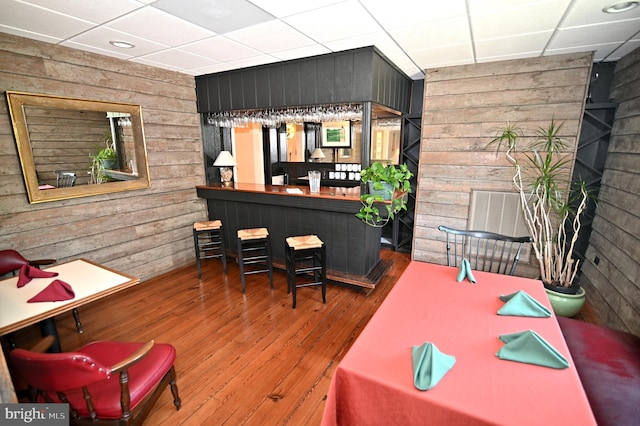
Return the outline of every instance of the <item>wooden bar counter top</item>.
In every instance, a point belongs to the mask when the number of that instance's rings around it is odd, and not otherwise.
[[[283,267],[285,255],[285,239],[290,236],[315,234],[327,245],[327,275],[329,280],[373,289],[388,266],[380,260],[381,230],[366,225],[354,216],[360,209],[360,187],[353,188],[322,186],[319,193],[310,193],[309,186],[281,185],[268,185],[235,183],[229,186],[218,184],[196,186],[198,196],[207,200],[210,220],[222,219],[227,249],[230,253],[235,253],[237,229],[267,227],[271,236],[273,247],[274,265]]]
[[[197,190],[241,191],[240,192],[267,194],[276,194],[290,196],[297,196],[333,199],[338,198],[346,200],[359,202],[360,194],[360,187],[342,187],[320,186],[320,193],[311,193],[308,186],[290,185],[272,185],[260,184],[234,183],[229,186],[224,186],[220,184],[196,186]]]

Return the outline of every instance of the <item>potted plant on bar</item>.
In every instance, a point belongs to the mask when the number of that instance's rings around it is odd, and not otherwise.
[[[590,196],[584,181],[578,182],[575,200],[570,200],[566,192],[565,185],[569,186],[569,157],[564,153],[567,149],[567,142],[559,136],[564,123],[558,124],[553,118],[547,128],[541,126],[536,133],[536,137],[521,150],[518,144],[523,135],[522,130],[516,125],[509,123],[498,131],[490,145],[497,145],[497,153],[503,151],[507,159],[514,168],[513,183],[519,194],[525,222],[531,235],[534,253],[539,264],[540,278],[544,285],[555,313],[562,316],[573,316],[583,307],[585,296],[585,290],[574,280],[578,270],[579,260],[574,259],[573,252],[581,227],[581,216],[587,206]]]
[[[360,199],[362,206],[356,216],[368,225],[375,227],[382,227],[395,217],[401,210],[407,210],[407,196],[411,191],[410,179],[413,177],[413,173],[409,170],[406,164],[396,166],[392,164],[386,165],[378,161],[361,171],[361,181],[367,185],[368,192],[361,195]],[[384,203],[384,208],[382,213],[376,203]]]

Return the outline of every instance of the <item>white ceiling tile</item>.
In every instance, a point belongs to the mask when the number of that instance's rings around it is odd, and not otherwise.
[[[471,59],[465,59],[457,60],[449,59],[445,57],[441,57],[439,61],[434,61],[424,68],[425,71],[429,69],[455,66],[466,65],[476,63]]]
[[[70,41],[86,45],[113,52],[117,54],[124,54],[132,56],[140,56],[168,48],[168,46],[150,41],[106,27],[96,27],[96,28],[80,34],[70,39]],[[135,47],[128,49],[124,49],[113,46],[109,43],[111,41],[125,41],[134,44]]]
[[[211,59],[196,55],[174,48],[159,52],[153,53],[139,57],[138,58],[165,64],[178,68],[196,68],[211,65],[217,62]]]
[[[151,6],[165,11],[188,21],[220,34],[274,19],[274,17],[252,4],[245,0],[159,0],[154,3]]]
[[[459,17],[429,23],[425,25],[394,29],[389,31],[390,35],[406,50],[417,50],[432,47],[464,43],[469,43],[471,40],[471,35],[468,28],[466,17]]]
[[[307,57],[330,53],[331,50],[322,45],[316,44],[300,48],[270,53],[273,56],[281,60],[290,60]]]
[[[623,19],[627,19],[640,18],[640,6],[626,12],[615,14],[609,14],[602,11],[602,9],[618,2],[617,0],[591,0],[587,1],[575,1],[562,24],[562,27],[569,27],[593,24],[615,21]]]
[[[320,8],[329,5],[345,1],[343,0],[316,0],[312,1],[290,0],[250,0],[250,2],[276,17],[280,18]]]
[[[530,54],[540,54],[553,34],[553,31],[547,31],[538,33],[518,35],[502,38],[487,40],[480,40],[475,42],[475,48],[478,59],[500,56],[517,54],[520,52],[526,52]]]
[[[514,13],[518,13],[520,10],[524,10],[539,6],[544,7],[551,5],[555,5],[555,8],[562,11],[566,10],[573,0],[467,0],[469,7],[469,11],[472,15],[483,14],[492,14],[498,11],[510,10]],[[579,1],[593,1],[591,0],[576,0]]]
[[[324,45],[333,51],[338,51],[350,49],[367,46],[376,46],[379,50],[388,54],[394,51],[401,51],[400,49],[391,37],[386,32],[378,31],[378,32],[361,35],[356,37],[346,38],[324,43]]]
[[[357,1],[348,1],[329,6],[319,9],[284,18],[283,20],[300,31],[305,33],[310,37],[320,43],[328,42],[340,39],[353,37],[368,33],[372,33],[382,30],[373,18],[371,18]]]
[[[132,58],[131,61],[134,62],[142,64],[174,71],[180,71],[182,67],[173,66],[169,64],[158,62],[152,61],[148,59],[142,58]]]
[[[28,3],[35,4],[45,8],[53,9],[69,16],[86,20],[95,23],[103,23],[145,6],[139,2],[134,0],[108,0],[108,7],[96,7],[96,1],[60,0],[22,0]]]
[[[499,38],[513,35],[539,32],[551,30],[555,29],[561,20],[564,10],[554,1],[549,2],[540,2],[532,3],[528,2],[522,6],[519,2],[512,2],[512,4],[517,5],[510,8],[497,10],[492,13],[485,11],[474,13],[472,8],[471,21],[472,29],[474,38],[478,40]],[[523,16],[527,19],[517,19]]]
[[[478,63],[483,63],[499,61],[513,60],[518,59],[522,59],[540,56],[538,52],[519,52],[512,54],[498,55],[489,57],[479,58],[477,60]]]
[[[592,44],[584,41],[596,39],[601,43],[622,42],[626,41],[640,30],[640,19],[605,23],[579,27],[564,28],[559,30],[549,45],[549,49],[558,49],[568,47]]]
[[[454,17],[467,16],[467,12],[465,0],[453,0],[441,1],[409,0],[403,1],[403,7],[390,7],[391,4],[389,0],[360,0],[361,4],[366,8],[383,27],[390,29],[420,25],[434,21],[452,18]]]
[[[435,66],[445,66],[453,64],[470,63],[474,62],[473,53],[470,44],[466,43],[461,44],[444,46],[443,47],[429,48],[406,52],[414,59],[418,66],[424,69]]]
[[[226,62],[231,65],[233,69],[249,67],[254,66],[267,64],[276,62],[280,61],[276,58],[269,55],[262,55],[233,61]]]
[[[60,44],[68,47],[99,54],[126,60],[131,59],[133,56],[125,54],[124,50],[120,49],[120,51],[112,51],[98,48],[90,45],[86,45],[68,40],[61,43]]]
[[[195,41],[216,35],[215,33],[154,8],[149,7],[145,7],[121,17],[105,25],[106,26],[123,32],[170,46],[175,46]]]
[[[183,70],[181,71],[190,74],[195,76],[208,74],[222,72],[233,69],[231,65],[226,63],[218,63],[212,65],[198,68]]]
[[[41,41],[54,44],[61,41],[62,39],[45,35],[32,32],[15,28],[0,24],[0,32],[11,34],[18,36]]]
[[[606,43],[604,44],[592,45],[588,45],[576,47],[563,48],[555,49],[548,49],[546,53],[555,55],[555,54],[578,53],[576,52],[594,51],[594,61],[612,60],[608,56],[618,56],[620,52],[615,52],[618,47],[619,47],[619,43]]]
[[[394,64],[408,75],[420,71],[407,55],[387,33],[381,31],[379,32],[351,38],[338,40],[323,44],[333,51],[338,51],[368,46],[374,46]]]
[[[225,37],[243,44],[259,51],[267,53],[298,48],[313,45],[315,42],[295,29],[281,21],[274,20],[268,22],[256,25],[243,29],[227,33]]]
[[[71,17],[32,5],[17,1],[9,0],[0,0],[0,25],[21,30],[48,37],[59,39],[65,39],[83,31],[87,30],[93,26],[93,24],[84,20]]]
[[[633,40],[626,43],[623,46],[612,52],[610,56],[604,59],[608,61],[618,60],[635,50],[635,49],[640,48],[640,39],[638,40]]]
[[[261,52],[238,43],[223,36],[216,36],[185,45],[180,47],[181,50],[215,60],[221,62],[229,62],[251,57],[259,56]]]

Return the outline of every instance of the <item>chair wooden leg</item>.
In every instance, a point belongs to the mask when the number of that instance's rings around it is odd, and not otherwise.
[[[239,237],[237,240],[237,251],[238,261],[240,273],[242,288],[242,293],[245,293],[246,291],[245,273],[244,268],[244,261],[242,241]]]
[[[172,365],[170,372],[171,381],[170,382],[170,387],[174,400],[174,406],[175,404],[177,410],[181,410],[181,400],[179,396],[178,389],[176,382],[176,376],[175,369]]]

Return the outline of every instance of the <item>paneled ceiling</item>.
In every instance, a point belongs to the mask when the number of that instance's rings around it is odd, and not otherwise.
[[[439,67],[577,52],[595,51],[594,61],[615,61],[640,46],[640,7],[624,12],[612,14],[604,13],[603,8],[618,3],[637,3],[611,0],[242,0],[0,0],[0,31],[38,40],[102,54],[193,75],[205,74],[373,45],[414,80],[423,78],[425,69]],[[130,42],[135,47],[122,49],[109,43],[116,41]]]

